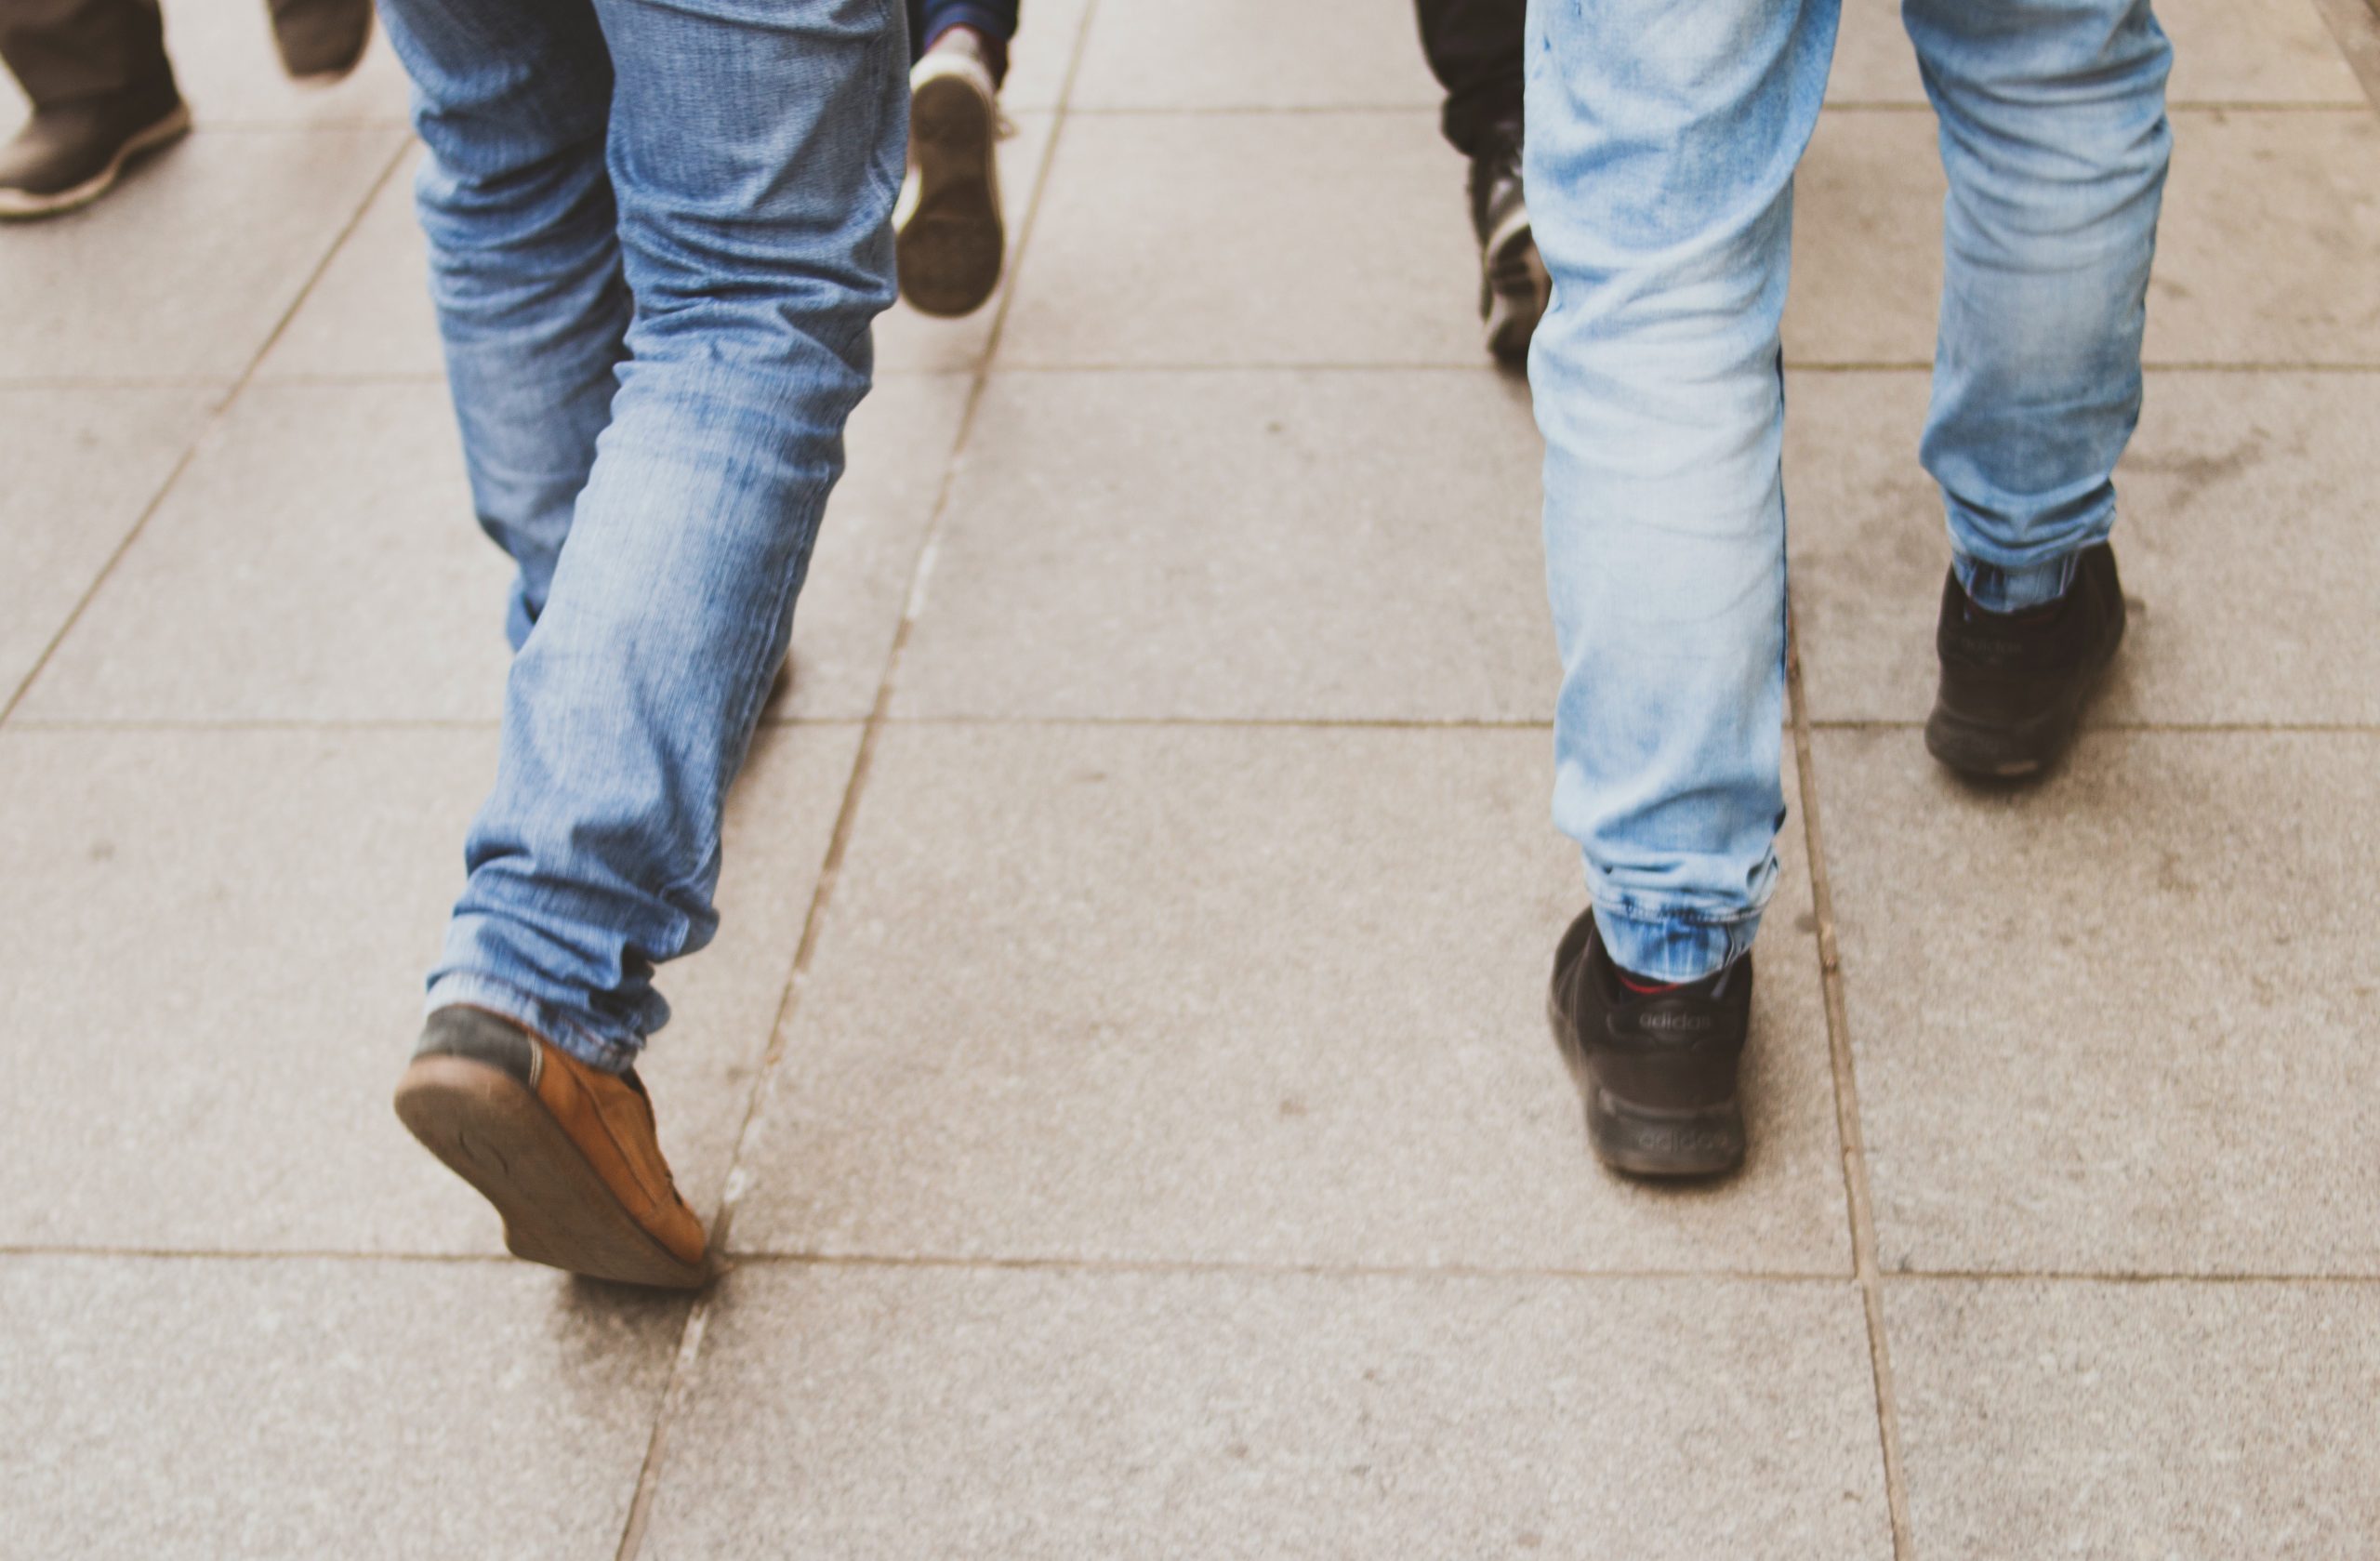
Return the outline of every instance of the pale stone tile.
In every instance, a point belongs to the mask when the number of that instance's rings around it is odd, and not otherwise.
[[[443,382],[252,386],[177,486],[24,702],[31,720],[493,720],[498,713],[509,656],[501,628],[512,565],[475,525]],[[967,385],[943,377],[897,377],[879,385],[851,423],[848,471],[829,503],[813,567],[796,613],[794,695],[777,716],[865,716],[872,703],[951,447]]]
[[[1541,448],[1524,382],[1484,366],[1472,372],[1014,374],[995,378],[976,418],[922,611],[902,668],[896,708],[905,715],[1550,720],[1559,675],[1545,602],[1539,488]]]
[[[1914,1552],[1932,1558],[2043,1555],[2326,1558],[2367,1555],[2380,1528],[2380,1446],[2370,1435],[2371,1407],[2380,1396],[2380,1307],[2366,1285],[1911,1281],[1889,1285],[1886,1302]]]
[[[1312,0],[1288,7],[1263,0],[1214,0],[1190,7],[1159,0],[1103,0],[1091,32],[1073,100],[1078,110],[1170,110],[1437,107],[1444,95],[1427,69],[1412,8],[1373,0]]]
[[[242,130],[195,134],[139,165],[120,189],[86,210],[42,222],[13,225],[0,247],[0,298],[38,305],[0,311],[0,380],[108,377],[123,378],[237,377],[258,353],[389,164],[403,134],[394,127],[295,130]]]
[[[2366,102],[2359,83],[2311,0],[2155,0],[2154,12],[2174,45],[2174,62],[2167,100],[2176,106],[2213,102],[2362,104]],[[1922,104],[1926,100],[1911,46],[1902,25],[1900,0],[1845,0],[1830,89],[1830,102]]]
[[[2339,628],[2360,620],[2380,594],[2380,533],[2371,524],[2371,494],[2380,490],[2380,444],[2373,436],[2380,375],[2163,372],[2149,375],[2142,424],[2118,473],[2120,515],[2114,541],[2130,605],[2125,647],[2106,688],[2085,716],[2090,722],[2380,724],[2380,641]],[[1927,376],[1918,373],[1795,375],[1790,390],[1787,472],[1801,657],[1810,710],[1819,720],[1921,721],[1930,708],[1938,671],[1932,641],[1949,549],[1938,494],[1915,457],[1927,396]]]
[[[2380,364],[2380,268],[2368,262],[2380,249],[2380,121],[2369,112],[2180,111],[2148,306],[2147,362],[2157,364]],[[1944,187],[1931,115],[1920,112],[1824,115],[1797,179],[1793,282],[1784,329],[1788,364],[1907,364],[1932,361],[1940,267],[1939,226]]]
[[[226,386],[192,388],[0,390],[0,704],[4,704],[34,666],[198,434]]]
[[[0,1243],[221,1250],[493,1251],[501,1246],[493,1210],[403,1133],[388,1102],[418,1026],[422,975],[439,949],[444,912],[460,888],[462,834],[495,774],[495,731],[13,731],[0,737],[0,851],[10,893],[0,898],[0,944],[11,949],[8,980],[0,983],[0,1050],[16,1111],[11,1173],[0,1186]],[[719,1195],[758,1057],[765,1047],[858,740],[853,729],[801,726],[765,733],[731,804],[718,941],[660,979],[678,1016],[649,1053],[662,1142],[691,1200],[707,1212]]]
[[[685,1311],[681,1299],[571,1282],[527,1266],[309,1260],[207,1260],[0,1256],[0,1388],[1,1505],[12,1554],[97,1558],[218,1558],[266,1561],[488,1555],[577,1560],[612,1554],[626,1519]]]
[[[2372,933],[2380,844],[2369,823],[2380,737],[2371,734],[2087,734],[2062,771],[2035,787],[1982,789],[1953,781],[1924,754],[1916,730],[1818,733],[1818,771],[1882,1263],[1889,1269],[2022,1272],[2380,1274],[2380,1163],[2351,1149],[2380,1133],[2380,1109],[2369,1086],[2380,953]]]
[[[733,1275],[708,1328],[691,1405],[672,1428],[645,1556],[654,1561],[764,1553],[790,1557],[1329,1557],[1374,1555],[1701,1558],[1724,1554],[1849,1561],[1892,1554],[1859,1301],[1848,1285],[1205,1273],[1111,1273],[748,1266]]]
[[[416,149],[377,192],[259,366],[258,379],[315,377],[409,375],[443,378],[444,363],[428,283],[426,249],[414,206],[414,179],[425,154]]]
[[[1743,1175],[1719,1187],[1653,1189],[1604,1174],[1586,1153],[1580,1102],[1545,1026],[1544,992],[1554,945],[1585,898],[1576,854],[1546,824],[1551,765],[1544,732],[893,726],[882,734],[828,921],[765,1105],[734,1237],[739,1249],[937,1257],[1830,1272],[1848,1262],[1826,1031],[1796,820],[1780,843],[1786,874],[1765,933],[1746,1092],[1753,1147]]]
[[[1090,115],[1068,119],[1000,352],[1004,364],[1147,365],[1481,364],[1477,258],[1463,201],[1464,163],[1440,140],[1435,112],[1420,110],[1343,113]]]

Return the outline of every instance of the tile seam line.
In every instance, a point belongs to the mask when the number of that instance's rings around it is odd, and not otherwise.
[[[1872,1202],[1843,988],[1830,876],[1824,853],[1815,754],[1803,676],[1797,615],[1789,590],[1787,601],[1787,669],[1796,775],[1810,879],[1844,1181],[1857,1287],[1860,1295],[1870,1355],[1878,1440],[1895,1561],[1911,1561],[1914,1554],[1894,1378],[1885,1325]]]
[[[1055,1255],[914,1254],[755,1250],[725,1254],[727,1267],[1059,1272],[1098,1276],[1148,1274],[1220,1277],[1609,1282],[1707,1282],[1740,1285],[1855,1286],[1852,1272],[1810,1269],[1648,1268],[1599,1269],[1480,1264],[1404,1265],[1393,1263],[1296,1264],[1247,1260],[1118,1259]],[[0,1263],[48,1259],[101,1262],[275,1263],[302,1263],[521,1270],[521,1261],[506,1252],[376,1251],[323,1248],[271,1250],[0,1243]],[[2273,1286],[2356,1290],[2380,1287],[2380,1273],[2259,1271],[2117,1271],[2048,1269],[1893,1269],[1879,1272],[1884,1284],[2063,1285],[2108,1288]]]
[[[263,364],[314,290],[332,261],[354,233],[366,212],[403,161],[410,142],[402,139],[305,275],[304,279],[241,373],[231,383],[219,403],[207,414],[167,474],[33,662],[0,708],[0,729],[7,728],[25,698],[62,644],[192,465],[198,451],[225,422]]]
[[[725,1251],[739,1201],[744,1158],[779,1061],[841,871],[881,734],[888,721],[897,676],[941,538],[954,491],[1012,308],[1017,283],[1040,215],[1100,0],[1088,0],[1078,24],[1025,207],[980,355],[973,364],[967,397],[951,444],[931,517],[914,557],[903,613],[885,657],[871,709],[864,725],[819,876],[730,1152],[709,1236],[715,1250]],[[689,1403],[720,1282],[716,1277],[694,1302],[655,1409],[654,1422],[615,1554],[615,1561],[638,1561],[650,1526],[667,1458],[668,1433]]]

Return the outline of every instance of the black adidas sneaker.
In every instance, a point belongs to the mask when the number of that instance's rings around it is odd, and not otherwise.
[[[1705,980],[1648,991],[1633,990],[1606,952],[1590,909],[1574,920],[1557,950],[1549,1001],[1551,1026],[1584,1099],[1589,1142],[1597,1158],[1616,1171],[1646,1177],[1703,1176],[1733,1171],[1745,1158],[1745,1132],[1738,1094],[1738,1069],[1747,1035],[1753,976],[1750,954]]]
[[[1986,612],[1972,603],[1952,571],[1946,579],[1937,631],[1941,669],[1938,696],[1925,728],[1925,746],[1937,760],[1961,774],[1986,779],[2010,779],[2034,774],[2054,761],[2071,739],[2087,699],[2114,656],[2125,630],[2126,610],[2111,547],[2102,542],[2079,555],[2071,587],[2055,604],[2030,612],[2007,615]]]

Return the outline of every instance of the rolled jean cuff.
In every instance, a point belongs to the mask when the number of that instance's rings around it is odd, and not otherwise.
[[[597,1035],[571,1017],[503,981],[469,972],[449,972],[435,979],[428,989],[423,1011],[425,1015],[443,1007],[460,1005],[484,1010],[508,1018],[588,1065],[620,1076],[631,1071],[641,1044]]]
[[[2072,553],[2048,562],[2010,569],[1959,554],[1954,557],[1954,567],[1963,589],[1977,606],[1989,613],[2010,614],[2047,605],[2060,600],[2072,585],[2078,555]]]
[[[1754,908],[1724,918],[1703,913],[1663,913],[1638,906],[1618,906],[1597,900],[1593,912],[1605,946],[1615,962],[1628,973],[1659,983],[1696,982],[1725,969],[1749,950],[1759,927],[1761,910]]]

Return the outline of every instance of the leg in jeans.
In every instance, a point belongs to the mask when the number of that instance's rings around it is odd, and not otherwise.
[[[1792,172],[1816,123],[1835,33],[1835,0],[1731,0],[1684,9],[1646,0],[1613,0],[1592,10],[1544,3],[1532,12],[1526,173],[1538,242],[1554,281],[1554,301],[1529,358],[1535,407],[1546,441],[1545,527],[1551,600],[1564,671],[1555,721],[1555,823],[1581,847],[1602,939],[1620,968],[1660,982],[1692,982],[1720,970],[1748,947],[1774,882],[1784,681],[1784,509],[1779,470],[1783,410],[1778,328],[1786,294]]]
[[[77,99],[144,92],[162,83],[170,95],[172,77],[164,45],[162,19],[156,0],[0,0],[0,54],[37,110]]]
[[[1468,159],[1488,155],[1496,140],[1516,126],[1522,114],[1527,0],[1417,0],[1417,15],[1425,58],[1447,95],[1442,112],[1442,127],[1447,139]]]
[[[1939,151],[1950,183],[1944,225],[1946,264],[1933,395],[1921,456],[1942,488],[1960,581],[1978,607],[2004,614],[2052,602],[2067,589],[2078,554],[2107,537],[2115,514],[2111,472],[2138,419],[2146,290],[2170,141],[2162,98],[2171,52],[2146,0],[1907,0],[1904,18],[1939,119]]]
[[[721,810],[777,664],[826,494],[840,470],[842,425],[869,382],[869,323],[893,296],[888,227],[905,130],[901,17],[889,0],[390,0],[390,32],[415,77],[434,167],[421,188],[451,371],[482,514],[522,563],[498,779],[466,843],[469,877],[430,983],[430,1007],[467,1004],[510,1017],[588,1064],[623,1070],[668,1012],[650,981],[654,965],[704,946],[714,932]]]

